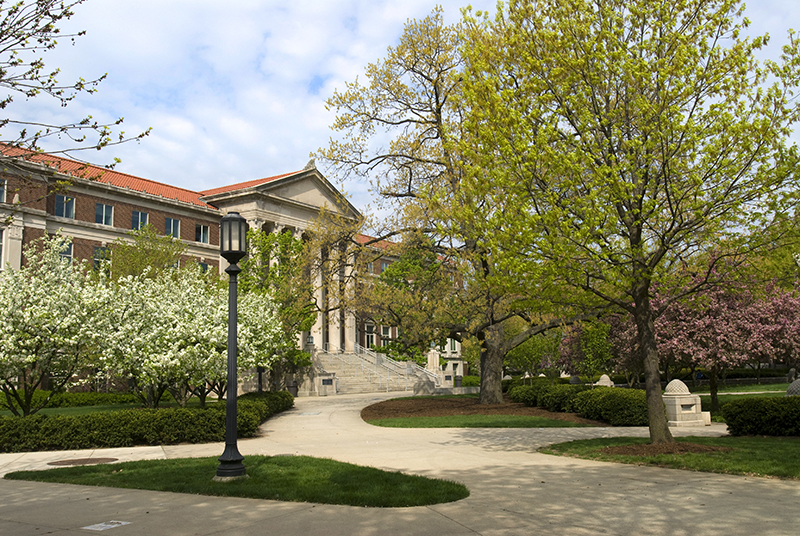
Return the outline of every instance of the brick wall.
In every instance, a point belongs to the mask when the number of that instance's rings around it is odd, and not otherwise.
[[[47,198],[47,186],[45,182],[34,179],[29,179],[6,175],[3,177],[6,181],[6,202],[9,203],[13,202],[15,195],[19,194],[20,203],[27,208],[42,210],[46,210]]]
[[[197,224],[209,226],[209,245],[219,245],[219,218],[200,216],[189,217],[164,210],[165,211],[155,210],[131,203],[126,203],[97,196],[82,194],[70,194],[75,200],[75,220],[80,221],[95,223],[96,205],[100,203],[113,206],[113,221],[112,225],[114,228],[128,231],[132,230],[132,217],[134,211],[146,212],[148,216],[148,223],[155,228],[158,233],[163,234],[165,230],[166,218],[168,217],[180,220],[180,238],[187,241],[195,241],[195,232]],[[55,213],[55,193],[47,198],[47,212],[51,215]]]

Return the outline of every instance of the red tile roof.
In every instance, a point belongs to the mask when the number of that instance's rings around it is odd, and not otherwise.
[[[379,240],[368,245],[375,248],[386,250],[390,249],[395,243],[385,239],[383,240]],[[363,245],[367,244],[368,242],[376,240],[377,238],[362,234],[358,234],[355,238],[358,244]]]
[[[203,196],[207,196],[254,187],[274,181],[278,179],[299,173],[299,171],[296,171],[271,177],[263,178],[211,189],[199,192]]]
[[[45,165],[59,172],[77,177],[153,195],[215,210],[216,208],[201,200],[202,193],[164,184],[150,180],[96,166],[85,164],[54,155],[30,153],[16,148],[2,148],[0,152],[6,156],[18,156],[27,153],[26,160]]]

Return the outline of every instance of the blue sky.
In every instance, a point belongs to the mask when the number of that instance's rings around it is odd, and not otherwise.
[[[72,47],[66,42],[43,56],[48,67],[60,66],[62,83],[81,77],[88,79],[109,73],[96,94],[80,96],[65,109],[39,98],[24,103],[26,116],[67,122],[90,114],[102,122],[125,116],[124,131],[134,134],[152,126],[152,135],[141,141],[84,156],[99,165],[121,157],[117,170],[196,191],[301,169],[315,150],[328,143],[333,116],[323,105],[332,92],[363,73],[364,65],[384,57],[387,47],[396,43],[407,19],[427,16],[436,4],[427,0],[296,0],[292,2],[265,0],[136,0],[87,0],[65,26],[65,30],[87,30]],[[745,12],[753,23],[751,32],[772,34],[769,56],[777,57],[789,26],[799,27],[794,1],[760,0]],[[364,184],[343,185],[360,208],[370,200]],[[459,20],[464,1],[440,1],[448,22]],[[473,9],[494,10],[495,0],[472,0]]]

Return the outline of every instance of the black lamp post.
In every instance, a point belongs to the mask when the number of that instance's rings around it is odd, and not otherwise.
[[[249,227],[245,219],[235,212],[231,212],[222,218],[220,225],[220,254],[231,265],[225,270],[229,275],[229,301],[227,359],[227,388],[225,450],[219,459],[220,463],[216,472],[215,480],[225,480],[246,476],[246,470],[243,461],[244,457],[239,453],[237,445],[237,357],[238,353],[237,334],[238,311],[237,306],[237,294],[238,274],[242,271],[237,263],[247,255],[247,243],[246,236]]]

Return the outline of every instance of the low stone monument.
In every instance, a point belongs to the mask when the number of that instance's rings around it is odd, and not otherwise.
[[[613,387],[615,386],[613,381],[612,381],[608,375],[604,374],[603,373],[596,384],[594,385],[599,386]]]
[[[583,383],[578,375],[572,375],[569,380],[569,384],[576,385],[580,385]]]
[[[797,379],[797,373],[795,368],[791,368],[788,372],[786,378],[786,380],[789,384]]]
[[[796,396],[800,396],[800,378],[791,383],[787,389],[785,397]]]
[[[667,385],[663,398],[666,408],[666,412],[669,426],[678,427],[710,425],[710,412],[703,412],[700,397],[691,393],[688,388],[681,380],[675,379]]]

